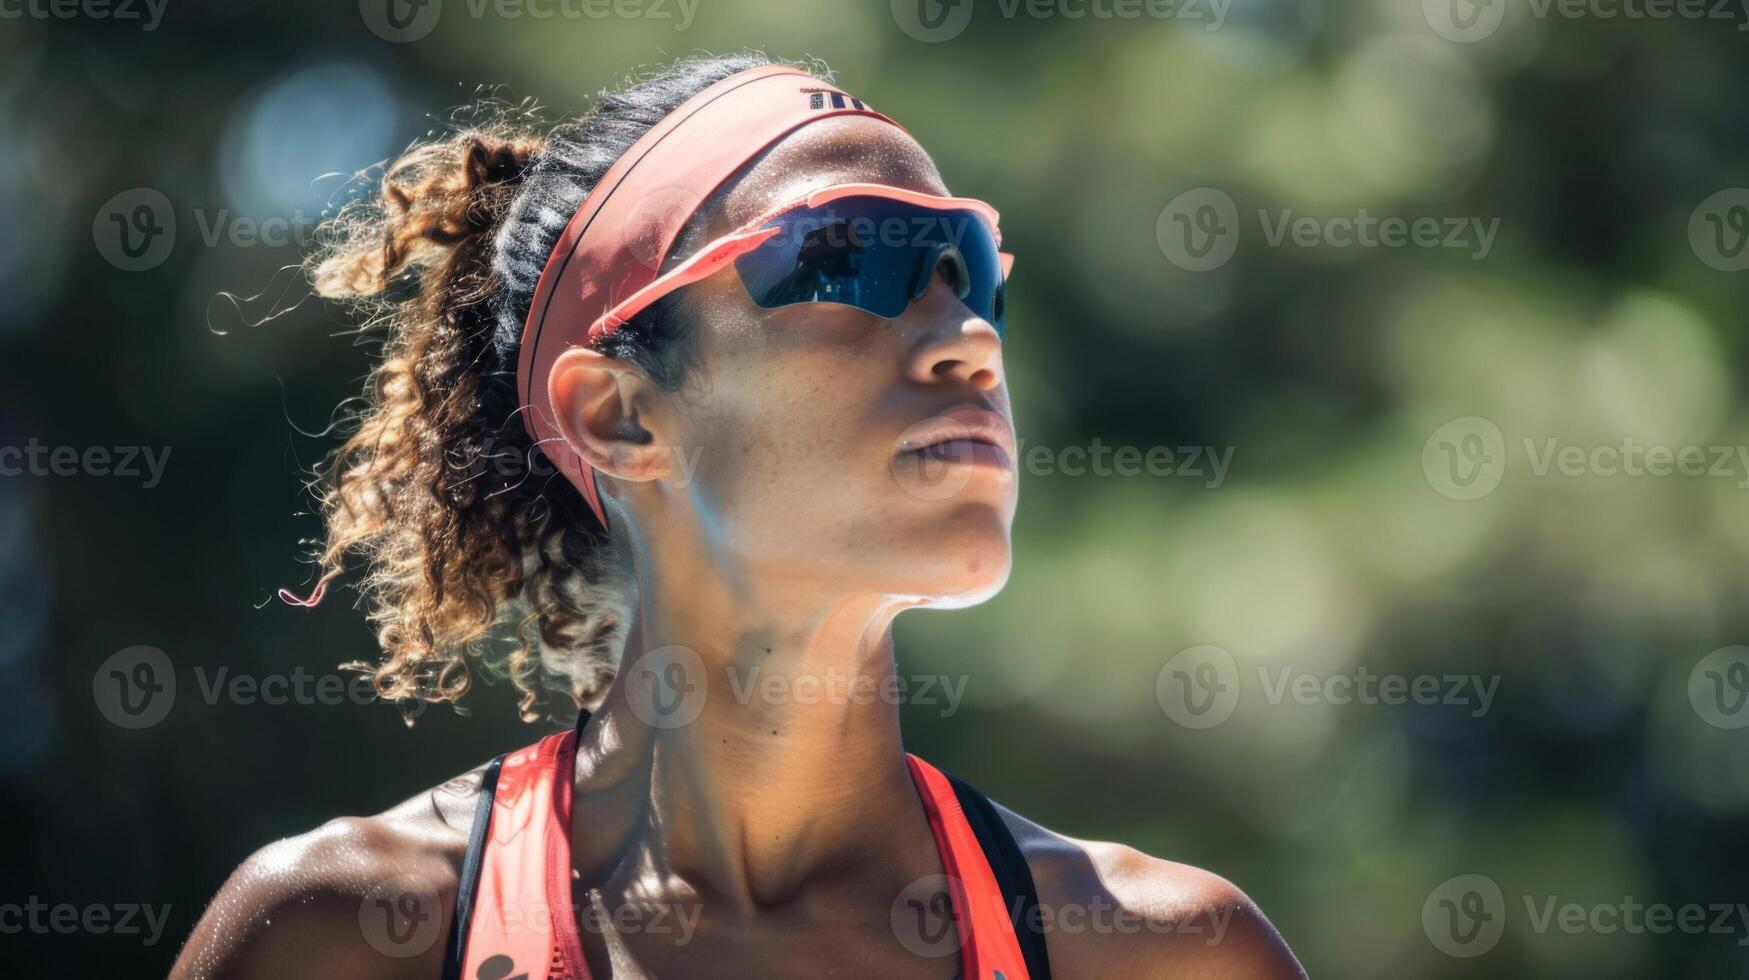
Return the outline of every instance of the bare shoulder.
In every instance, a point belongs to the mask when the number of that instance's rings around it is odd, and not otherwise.
[[[1055,833],[998,804],[998,809],[1026,859],[1034,878],[1053,976],[1068,978],[1100,976],[1183,976],[1269,980],[1296,980],[1307,976],[1290,949],[1260,909],[1237,886],[1219,875],[1184,864],[1156,858],[1123,844],[1079,840]]]
[[[481,774],[477,769],[375,816],[336,818],[309,832],[270,843],[253,853],[235,870],[206,909],[171,970],[171,980],[329,976],[338,980],[436,976],[439,971]]]

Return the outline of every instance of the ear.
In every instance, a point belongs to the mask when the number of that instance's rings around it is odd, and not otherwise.
[[[547,378],[555,425],[570,449],[600,473],[622,480],[638,482],[662,479],[668,475],[674,460],[652,415],[656,389],[634,364],[579,346],[566,351],[555,360]]]

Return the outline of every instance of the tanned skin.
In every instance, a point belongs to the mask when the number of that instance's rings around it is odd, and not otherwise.
[[[973,462],[950,463],[965,485],[947,496],[916,492],[919,462],[899,449],[908,427],[955,407],[984,407],[1012,428],[1000,338],[941,277],[896,321],[820,304],[761,311],[729,269],[689,289],[702,383],[667,393],[629,364],[578,348],[554,366],[555,409],[568,444],[597,467],[615,533],[637,571],[628,652],[679,644],[699,654],[710,677],[698,720],[678,728],[652,729],[629,707],[622,674],[580,736],[572,833],[576,901],[603,910],[670,908],[669,928],[582,930],[583,947],[594,977],[953,977],[958,956],[922,957],[896,935],[891,908],[906,889],[943,870],[923,808],[906,770],[896,707],[887,699],[738,697],[727,676],[794,679],[865,675],[877,684],[894,673],[891,621],[905,608],[970,606],[999,592],[1011,569],[1010,531],[1017,497],[1015,470]],[[225,882],[172,969],[172,978],[437,978],[480,780],[475,771],[373,817],[343,818],[259,849]],[[1219,876],[1115,844],[1067,838],[1003,808],[1053,926],[1045,938],[1055,977],[1298,978],[1305,975],[1281,937],[1247,895]],[[907,133],[867,117],[841,116],[801,128],[760,157],[707,210],[704,241],[809,188],[855,180],[946,194],[935,164]],[[361,925],[361,910],[391,881],[426,883],[438,922],[428,947],[386,954]]]

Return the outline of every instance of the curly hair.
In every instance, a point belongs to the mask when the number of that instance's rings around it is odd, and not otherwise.
[[[629,145],[687,99],[721,78],[774,60],[758,53],[685,60],[618,93],[604,93],[585,116],[545,129],[531,106],[467,113],[442,136],[414,145],[385,167],[377,199],[352,202],[328,223],[306,265],[317,295],[349,303],[368,331],[381,331],[383,352],[367,379],[361,406],[341,421],[351,434],[317,468],[310,484],[326,524],[315,601],[352,554],[368,566],[358,585],[384,654],[379,662],[342,665],[370,673],[380,697],[404,703],[461,701],[478,670],[513,681],[525,721],[539,719],[549,691],[566,694],[574,710],[596,707],[614,676],[636,590],[630,566],[574,488],[531,443],[518,412],[515,377],[522,326],[547,257],[579,204]],[[647,310],[596,348],[633,363],[656,383],[673,391],[684,381],[691,319],[677,295]]]

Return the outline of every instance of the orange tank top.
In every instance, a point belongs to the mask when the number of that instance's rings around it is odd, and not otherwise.
[[[445,980],[589,980],[571,890],[570,827],[573,765],[577,728],[494,760],[485,771],[445,958]],[[927,815],[945,874],[950,916],[959,938],[961,976],[970,980],[1049,980],[1034,885],[1018,848],[989,801],[968,785],[910,754],[907,764]],[[928,945],[941,939],[923,931],[900,939]],[[900,931],[903,911],[895,911],[895,930]]]

